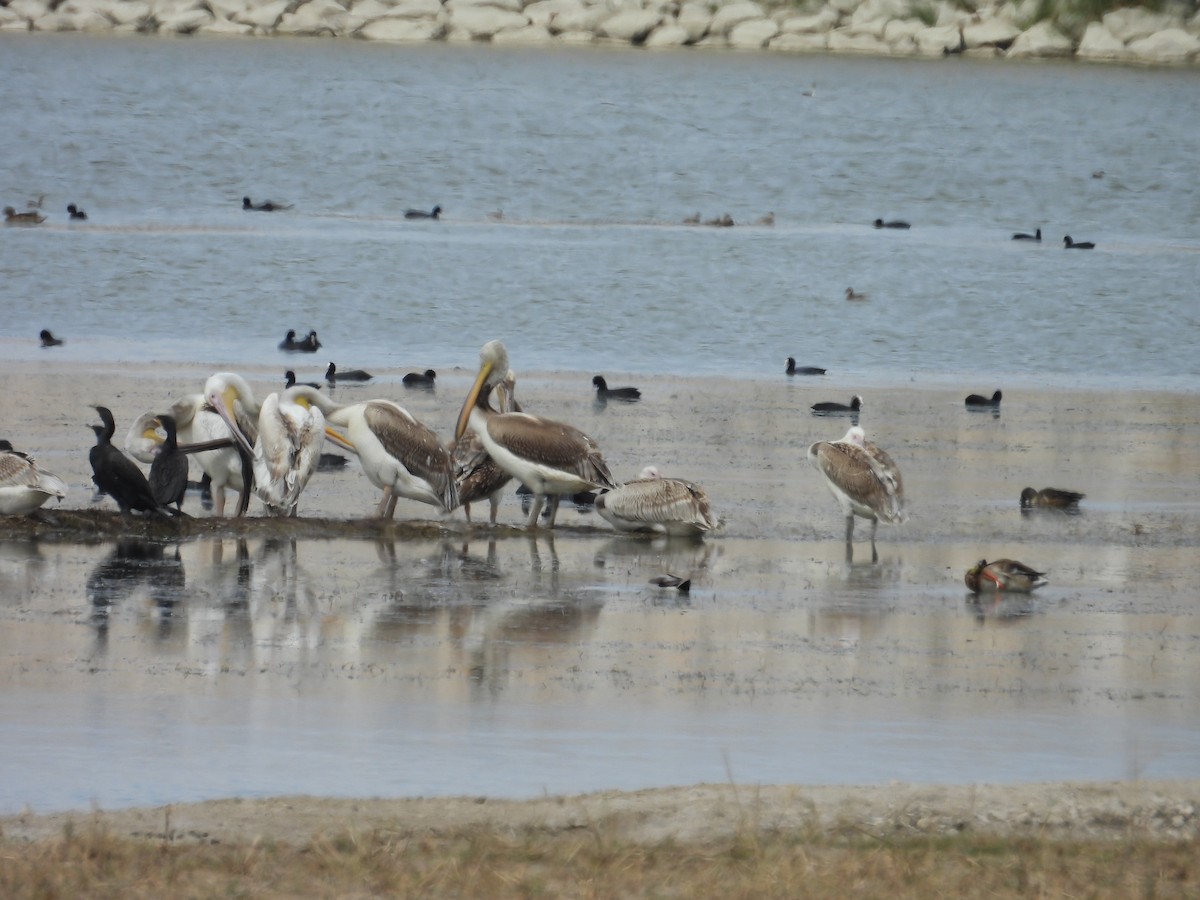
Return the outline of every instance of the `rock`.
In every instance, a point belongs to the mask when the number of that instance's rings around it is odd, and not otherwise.
[[[390,16],[373,20],[358,30],[358,36],[370,40],[398,42],[417,42],[434,40],[442,38],[445,32],[443,24],[435,19],[417,19]]]
[[[345,33],[344,26],[347,16],[347,10],[334,0],[310,0],[301,5],[293,12],[284,14],[275,28],[276,33],[283,35],[306,35],[310,36],[327,35],[337,35]]]
[[[828,0],[828,7],[840,15],[851,15],[859,5],[862,0]]]
[[[676,19],[676,24],[688,32],[688,44],[694,43],[700,40],[708,34],[712,20],[712,16],[707,7],[698,3],[686,3],[681,7]]]
[[[768,43],[768,49],[786,52],[805,52],[826,51],[828,47],[828,38],[826,34],[801,33],[782,33]]]
[[[669,23],[661,26],[653,31],[645,41],[645,46],[649,48],[658,48],[684,46],[691,42],[690,32],[686,28],[674,23]]]
[[[832,52],[846,52],[885,55],[888,51],[888,47],[881,39],[867,34],[851,34],[845,29],[838,28],[828,34],[828,49]]]
[[[1155,63],[1183,63],[1195,60],[1200,53],[1200,39],[1179,28],[1169,28],[1142,39],[1131,42],[1127,49],[1136,58],[1143,61]]]
[[[559,42],[571,45],[584,45],[594,43],[596,39],[592,31],[581,31],[569,31],[558,34],[557,38]]]
[[[29,30],[29,20],[20,14],[7,7],[0,7],[0,31],[25,31]]]
[[[525,27],[497,32],[492,39],[493,43],[499,44],[520,45],[546,44],[554,41],[554,37],[544,25],[529,24]]]
[[[447,10],[452,12],[459,9],[469,7],[493,7],[513,12],[522,12],[522,5],[520,0],[447,0],[445,6]]]
[[[882,16],[870,19],[858,17],[856,12],[856,17],[852,17],[851,22],[843,30],[849,35],[870,37],[876,40],[882,40],[887,25],[890,20]]]
[[[556,16],[550,26],[551,33],[562,34],[573,32],[586,32],[591,36],[589,42],[594,39],[595,33],[600,23],[611,16],[611,11],[601,6],[582,6],[577,10],[565,9]]]
[[[1008,58],[1049,58],[1070,56],[1073,51],[1073,45],[1069,38],[1064,35],[1049,21],[1043,21],[1036,24],[1026,31],[1019,35],[1008,52]]]
[[[781,23],[781,32],[785,34],[826,34],[836,26],[840,19],[840,14],[827,5],[821,11],[814,15],[804,16],[795,16],[787,18]]]
[[[633,44],[641,44],[647,37],[662,21],[661,14],[651,10],[625,9],[604,20],[597,28],[598,35]]]
[[[537,0],[525,7],[522,12],[531,23],[549,28],[557,15],[567,10],[578,11],[584,5],[578,0]]]
[[[765,18],[741,22],[730,31],[728,39],[731,47],[738,49],[762,49],[769,41],[779,33],[779,27],[775,21]]]
[[[883,40],[890,45],[894,46],[901,42],[905,42],[910,48],[910,52],[916,52],[915,35],[927,26],[915,19],[891,20],[884,29]]]
[[[1157,13],[1143,7],[1119,8],[1107,13],[1100,19],[1104,27],[1118,40],[1125,44],[1147,37],[1170,28],[1179,28],[1182,23],[1179,17],[1163,13]]]
[[[198,32],[203,34],[225,36],[248,36],[254,33],[253,26],[248,25],[221,18],[217,18],[207,25],[201,27]]]
[[[257,7],[250,7],[243,13],[236,15],[233,20],[237,22],[250,25],[261,30],[272,30],[289,7],[287,0],[274,0]]]
[[[912,36],[917,46],[919,54],[930,56],[942,56],[946,48],[953,48],[958,46],[960,42],[960,36],[957,26],[936,27],[922,28]]]
[[[490,6],[469,6],[455,8],[448,16],[447,25],[449,29],[464,32],[473,40],[483,40],[490,39],[500,31],[522,29],[530,23],[522,14]]]
[[[1122,60],[1130,58],[1131,54],[1126,48],[1123,42],[1114,37],[1101,22],[1092,22],[1087,27],[1076,53],[1079,58],[1099,61],[1106,60]]]
[[[49,11],[49,5],[38,0],[13,0],[6,7],[7,10],[23,18],[29,22],[46,15]]]
[[[392,17],[416,19],[439,18],[443,12],[442,4],[437,0],[403,0],[403,2],[394,5],[387,14]]]
[[[191,34],[212,23],[215,19],[207,9],[187,9],[163,16],[156,13],[154,17],[158,22],[158,32],[163,33]]]
[[[764,12],[761,6],[752,0],[737,0],[726,5],[719,6],[714,13],[710,24],[709,33],[713,35],[719,35],[727,38],[731,30],[740,23],[746,21],[765,18]]]
[[[967,49],[973,49],[981,47],[997,47],[1006,48],[1010,46],[1020,34],[1020,29],[1011,23],[1002,19],[992,18],[976,24],[965,26],[963,32],[963,36]]]

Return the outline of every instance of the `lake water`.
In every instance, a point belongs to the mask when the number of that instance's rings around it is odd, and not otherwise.
[[[196,372],[245,367],[259,383],[292,366],[311,379],[326,366],[446,369],[446,387],[405,401],[444,431],[484,341],[500,336],[541,404],[570,412],[624,469],[653,452],[703,481],[732,519],[727,535],[698,546],[622,540],[572,512],[558,537],[405,541],[191,542],[163,547],[0,540],[0,798],[0,812],[126,805],[273,793],[512,796],[709,781],[841,783],[1195,777],[1200,771],[1200,698],[1195,691],[1200,621],[1191,585],[1200,484],[1193,453],[1200,385],[1200,193],[1195,172],[1197,70],[594,49],[536,50],[312,40],[188,40],[0,34],[0,76],[5,86],[0,202],[18,207],[44,193],[49,221],[38,229],[0,228],[0,375],[44,380],[42,418],[0,394],[0,425],[52,419],[38,452],[73,485],[68,505],[87,505],[85,403],[72,372],[137,367],[112,400],[121,420],[197,383]],[[845,562],[837,510],[801,457],[806,440],[839,435],[846,424],[793,416],[813,399],[842,399],[861,384],[906,476],[914,521],[882,539],[880,565]],[[1011,603],[965,601],[960,572],[987,547],[1043,556],[1055,568],[1051,588]],[[1089,494],[1086,514],[1068,519],[1019,518],[1013,485],[1064,479]],[[356,516],[375,496],[350,470],[310,485],[304,510]],[[591,408],[591,372],[630,374],[655,388],[640,405]],[[1003,417],[964,415],[962,392],[1024,386]],[[786,356],[830,368],[828,397],[781,373]],[[275,348],[287,329],[319,330],[324,352],[300,359]],[[697,573],[690,599],[648,585],[664,571]],[[245,195],[295,204],[283,213],[243,213]],[[734,216],[734,229],[682,225],[694,213]],[[440,223],[405,221],[405,207],[444,207]],[[876,217],[909,219],[910,231],[872,229]],[[43,351],[35,337],[46,326],[68,341]],[[67,202],[87,209],[87,223],[68,223]],[[1064,233],[1098,249],[1064,252]],[[1042,245],[1008,239],[1041,226]],[[746,439],[752,466],[729,467]],[[1178,391],[1160,406],[1151,395],[1105,391]],[[843,300],[847,285],[870,295],[862,304]]]
[[[1200,187],[1195,172],[1197,72],[1056,64],[894,60],[734,53],[384,45],[326,40],[177,40],[0,34],[0,74],[7,89],[0,199],[15,206],[44,193],[51,220],[39,229],[5,229],[0,250],[6,297],[0,348],[10,359],[39,358],[35,335],[47,326],[68,340],[61,353],[77,359],[211,362],[214,366],[295,362],[274,349],[288,328],[319,331],[327,355],[343,366],[472,366],[485,339],[504,337],[519,371],[588,370],[639,373],[775,375],[789,355],[838,373],[885,381],[980,376],[982,382],[1199,386]],[[286,214],[244,213],[241,196],[295,204]],[[404,221],[403,209],[439,205],[446,211],[439,224]],[[706,219],[728,212],[739,225],[730,229],[682,226],[697,211]],[[877,217],[908,219],[910,231],[876,231]],[[1063,251],[1063,235],[1098,243],[1093,252]],[[1042,227],[1040,246],[1010,241],[1009,234]],[[67,223],[68,201],[89,211],[88,223]],[[846,286],[870,295],[868,303],[845,302]],[[753,226],[772,211],[775,227]]]

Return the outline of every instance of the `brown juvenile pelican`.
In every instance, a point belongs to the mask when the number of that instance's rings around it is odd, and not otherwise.
[[[165,434],[151,465],[149,482],[152,494],[157,502],[163,506],[175,505],[176,509],[181,511],[182,503],[187,489],[188,473],[188,461],[185,455],[179,451],[177,439],[177,427],[174,418],[167,414],[157,415],[157,421]]]
[[[1044,508],[1065,509],[1077,507],[1079,502],[1086,496],[1078,492],[1053,488],[1046,488],[1039,490],[1027,486],[1020,495],[1020,509]]]
[[[988,564],[986,560],[981,560],[967,571],[964,579],[967,587],[975,593],[987,590],[1028,593],[1048,583],[1045,573],[1037,571],[1019,561],[1007,559],[1001,559]]]
[[[110,495],[118,504],[122,514],[127,514],[132,510],[148,512],[165,512],[164,507],[155,499],[145,476],[135,464],[110,442],[115,430],[115,423],[111,412],[106,407],[96,406],[96,410],[104,424],[90,426],[97,436],[97,442],[89,452],[89,459],[93,472],[93,481],[100,492]]]
[[[33,457],[13,449],[9,441],[0,439],[0,515],[25,515],[39,508],[52,497],[61,501],[67,493],[67,484],[55,475],[41,468]]]
[[[43,329],[40,333],[41,346],[45,348],[59,346],[63,345],[64,341],[56,337],[47,329]]]
[[[292,204],[281,204],[270,201],[265,201],[255,205],[247,195],[242,198],[242,209],[248,211],[265,211],[269,212],[282,210],[286,210],[292,208]]]
[[[1076,242],[1069,236],[1065,236],[1063,240],[1065,249],[1070,249],[1089,250],[1094,248],[1095,246],[1094,242]]]
[[[338,370],[335,364],[331,361],[326,371],[325,376],[326,381],[332,384],[338,381],[363,382],[371,380],[373,376],[369,373],[361,369],[343,370]]]
[[[982,395],[974,394],[968,395],[965,400],[965,405],[970,408],[983,409],[999,408],[1002,398],[1002,391],[996,390],[990,399]]]
[[[503,490],[512,481],[512,476],[498,465],[488,454],[479,436],[473,430],[469,430],[454,442],[451,451],[453,468],[459,503],[463,508],[467,521],[471,521],[470,504],[485,498],[489,501],[490,511],[489,522],[496,525],[499,504]],[[509,369],[503,382],[496,387],[499,400],[499,412],[522,412],[521,408],[515,397],[515,373]]]
[[[852,415],[857,416],[863,407],[863,400],[861,396],[855,394],[849,404],[844,404],[828,401],[816,403],[811,408],[813,413],[819,415]]]
[[[877,559],[875,548],[875,535],[879,520],[892,524],[900,524],[907,520],[904,504],[903,484],[899,470],[886,452],[866,439],[862,428],[853,425],[842,439],[832,442],[818,441],[809,447],[808,458],[821,474],[840,505],[846,518],[845,538],[849,554],[852,539],[855,516],[871,519],[872,560]]]
[[[795,361],[794,357],[788,357],[785,372],[788,375],[822,375],[826,374],[826,369],[812,366],[798,366]]]
[[[617,487],[595,442],[581,431],[569,425],[525,413],[498,413],[488,402],[490,391],[503,381],[509,369],[507,350],[500,341],[490,341],[481,349],[479,373],[460,411],[455,434],[456,441],[469,427],[478,434],[488,453],[499,466],[529,488],[535,496],[527,526],[535,529],[547,495],[573,494],[585,490]],[[557,503],[552,508],[549,527],[553,527],[557,509]]]
[[[408,373],[403,377],[402,381],[405,386],[410,388],[419,387],[431,388],[435,386],[436,373],[435,370],[427,369],[423,373],[413,372]]]
[[[404,217],[411,220],[416,219],[425,219],[438,220],[442,211],[441,205],[436,205],[429,211],[418,209],[406,209]]]
[[[719,528],[719,523],[712,510],[708,496],[702,487],[691,482],[675,478],[663,478],[655,467],[649,466],[642,470],[639,477],[597,497],[595,503],[597,512],[619,530],[653,532],[670,535],[701,536]]]
[[[609,388],[605,378],[599,374],[592,378],[592,383],[596,390],[596,396],[598,400],[611,400],[635,401],[641,398],[641,391],[635,387],[625,387]]]
[[[4,207],[5,223],[9,225],[35,225],[43,223],[46,218],[35,210],[18,213],[12,206]]]

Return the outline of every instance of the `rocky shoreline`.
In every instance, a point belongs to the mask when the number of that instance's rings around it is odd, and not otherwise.
[[[654,48],[694,47],[808,53],[847,53],[877,56],[921,57],[964,56],[1015,59],[1071,58],[1085,61],[1151,65],[1200,65],[1200,14],[1192,0],[1167,4],[1159,13],[1140,7],[1116,9],[1091,22],[1064,7],[1035,0],[1009,0],[999,3],[935,0],[806,0],[797,5],[775,5],[747,0],[708,3],[668,0],[325,0],[0,0],[0,31],[120,33],[183,35],[348,37],[389,42],[479,42],[535,46],[608,44]]]

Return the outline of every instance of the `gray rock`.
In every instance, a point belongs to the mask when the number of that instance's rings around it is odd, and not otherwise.
[[[745,21],[766,18],[761,6],[752,0],[736,0],[734,2],[718,7],[713,15],[709,30],[709,34],[727,37],[735,26]]]
[[[383,17],[369,22],[357,31],[360,37],[371,40],[398,42],[417,42],[441,39],[445,32],[444,24],[434,19],[416,19],[401,17]]]
[[[1128,44],[1128,49],[1135,58],[1146,62],[1175,64],[1189,62],[1200,56],[1200,39],[1179,28],[1169,28]]]
[[[688,43],[694,43],[702,39],[708,34],[712,20],[712,15],[707,7],[698,3],[685,3],[680,9],[676,19],[676,24],[688,32]]]
[[[1070,56],[1073,51],[1073,45],[1070,39],[1061,32],[1050,21],[1043,21],[1036,24],[1018,36],[1008,53],[1008,58],[1049,58]]]
[[[963,38],[968,49],[999,46],[1004,47],[1011,45],[1022,31],[1011,23],[1003,19],[991,18],[978,23],[965,26],[963,32]]]
[[[1125,44],[1141,39],[1170,28],[1179,28],[1182,24],[1180,17],[1164,13],[1157,13],[1143,7],[1126,7],[1107,12],[1101,19],[1102,24],[1115,38]]]
[[[887,53],[889,48],[881,39],[867,34],[852,34],[848,30],[838,28],[828,34],[828,48],[831,52],[858,53],[883,55]]]
[[[1092,22],[1087,27],[1076,53],[1079,58],[1100,61],[1108,60],[1112,61],[1129,59],[1132,55],[1126,48],[1124,43],[1113,36],[1101,22]]]
[[[576,32],[587,32],[594,40],[595,33],[600,23],[611,16],[611,11],[602,6],[581,6],[578,10],[565,9],[556,15],[550,26],[551,32],[561,35]],[[571,42],[578,42],[576,38]]]
[[[527,45],[546,44],[554,42],[554,37],[544,25],[530,24],[522,28],[497,32],[492,39],[493,43],[512,45]]]
[[[828,38],[826,34],[804,33],[782,33],[770,41],[767,49],[785,52],[807,52],[828,51]]]
[[[691,42],[690,34],[687,29],[675,23],[669,23],[661,26],[653,31],[645,41],[645,46],[649,48],[658,48],[684,46]]]
[[[624,9],[599,24],[597,31],[599,35],[624,42],[639,44],[662,22],[661,14],[653,10]]]
[[[773,20],[766,18],[743,21],[732,28],[729,34],[728,39],[730,46],[737,49],[760,49],[766,46],[769,41],[779,33],[779,26]]]
[[[781,24],[781,32],[787,34],[826,34],[836,26],[840,19],[840,14],[827,5],[819,12],[814,15],[788,17]]]

